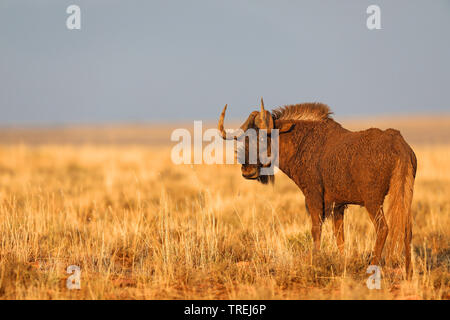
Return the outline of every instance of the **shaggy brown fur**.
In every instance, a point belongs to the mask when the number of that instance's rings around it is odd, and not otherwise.
[[[375,227],[377,236],[371,264],[376,265],[380,263],[382,253],[388,233],[391,239],[389,249],[390,257],[403,247],[405,252],[407,278],[412,274],[411,259],[411,204],[417,163],[415,154],[397,130],[389,129],[384,131],[374,128],[357,132],[352,132],[344,128],[330,117],[331,113],[327,105],[316,103],[309,103],[288,106],[272,111],[273,129],[280,129],[279,142],[279,168],[296,183],[305,196],[305,201],[312,220],[312,234],[316,250],[320,250],[320,239],[323,220],[328,217],[332,218],[338,248],[343,252],[344,240],[344,230],[343,221],[345,207],[350,204],[365,206]],[[245,177],[255,177],[259,171],[258,165],[243,164],[242,171]],[[389,224],[386,220],[383,210],[383,201],[389,193],[391,203],[387,212]],[[259,129],[257,122],[250,122],[248,127]]]
[[[272,117],[276,120],[304,120],[319,121],[324,120],[330,117],[332,113],[327,105],[320,103],[304,103],[300,104],[292,105],[281,107],[272,111]]]

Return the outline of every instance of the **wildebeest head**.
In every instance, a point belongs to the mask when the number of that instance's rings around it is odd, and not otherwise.
[[[247,179],[255,179],[264,184],[274,181],[273,173],[261,175],[261,167],[270,168],[275,156],[271,151],[271,138],[272,130],[277,129],[279,134],[290,130],[295,125],[292,123],[287,123],[275,120],[270,112],[264,109],[264,103],[261,97],[261,111],[253,111],[237,131],[230,133],[226,132],[223,125],[227,106],[226,104],[220,116],[218,127],[223,139],[228,140],[233,139],[238,140],[245,139],[243,148],[237,151],[239,161],[242,165],[241,168],[242,176]],[[267,159],[261,159],[260,154],[266,155]],[[252,155],[256,155],[256,159],[253,159]]]

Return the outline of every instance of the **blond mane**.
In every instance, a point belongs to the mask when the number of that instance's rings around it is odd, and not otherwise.
[[[320,103],[301,103],[303,104],[290,105],[282,107],[272,110],[272,114],[275,120],[295,120],[318,121],[323,121],[331,118],[332,113],[330,109],[326,104]]]

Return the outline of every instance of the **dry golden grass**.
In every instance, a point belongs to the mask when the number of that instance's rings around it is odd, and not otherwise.
[[[330,221],[326,222],[322,237],[322,252],[314,262],[312,258],[311,222],[304,206],[304,198],[299,189],[282,173],[277,174],[275,187],[265,186],[241,178],[239,166],[173,165],[170,159],[170,147],[159,147],[124,145],[28,145],[14,143],[0,146],[0,299],[365,299],[450,299],[450,144],[414,146],[419,162],[413,205],[413,257],[415,273],[411,281],[403,281],[403,268],[383,266],[382,290],[369,290],[366,286],[368,260],[375,238],[373,227],[364,208],[350,206],[345,215],[345,256],[340,256],[335,243]],[[70,265],[81,266],[81,290],[67,290],[65,282],[68,276],[65,269]]]
[[[348,299],[394,298],[433,299],[449,299],[450,183],[450,146],[415,147],[420,162],[413,205],[414,225],[414,278],[409,282],[403,281],[401,268],[383,268],[382,290],[370,290],[365,286],[367,261],[374,241],[373,228],[363,207],[350,207],[345,218],[346,245],[344,258],[338,254],[329,221],[325,224],[321,255],[313,265],[311,253],[310,219],[305,211],[303,195],[285,175],[278,174],[274,188],[241,179],[238,166],[176,166],[171,163],[169,149],[126,146],[49,146],[32,147],[15,145],[0,147],[0,297],[4,299],[155,299],[189,298],[198,299],[220,298],[291,299],[317,298]],[[67,265],[81,266],[81,290],[68,290],[65,285]]]

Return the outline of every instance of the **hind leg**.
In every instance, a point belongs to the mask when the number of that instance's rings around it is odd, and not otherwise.
[[[372,204],[370,205],[366,205],[366,209],[368,210],[370,218],[375,227],[376,233],[376,241],[375,246],[373,252],[373,257],[371,263],[373,265],[379,265],[381,258],[382,253],[386,240],[388,233],[388,226],[384,214],[383,210],[382,205],[378,204]]]

